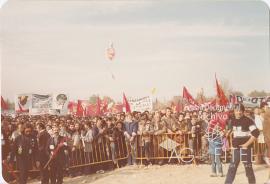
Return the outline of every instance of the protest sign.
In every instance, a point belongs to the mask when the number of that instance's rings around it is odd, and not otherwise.
[[[19,94],[15,96],[15,112],[20,113],[24,113],[29,112],[29,108],[31,107],[31,95],[29,94]]]
[[[246,106],[255,107],[259,107],[262,102],[270,102],[270,96],[258,97],[251,97],[235,95],[230,95],[230,102],[238,103],[242,103]]]
[[[53,97],[54,96],[50,94],[44,95],[36,94],[32,94],[32,105],[30,109],[30,114],[33,115],[49,114],[50,110],[51,108],[52,110]]]
[[[152,100],[153,99],[149,96],[145,96],[147,97],[137,98],[129,98],[128,101],[130,105],[132,111],[144,112],[145,111],[151,111],[153,107]]]

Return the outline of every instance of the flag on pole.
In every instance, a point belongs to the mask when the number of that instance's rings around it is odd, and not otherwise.
[[[184,85],[183,90],[183,99],[185,100],[190,104],[194,105],[198,105],[198,104],[191,95],[188,91],[186,87]]]
[[[216,75],[215,76],[216,82],[216,86],[217,96],[219,100],[219,105],[226,106],[228,103],[228,99],[226,97],[222,88],[218,82]]]
[[[99,96],[97,99],[97,115],[100,116],[101,114],[101,102]]]
[[[8,110],[8,105],[5,101],[1,95],[1,109],[4,110]]]
[[[129,103],[125,95],[125,93],[123,93],[123,105],[125,108],[126,112],[131,112],[130,104]]]
[[[151,93],[153,96],[156,92],[156,88],[152,88]]]
[[[83,116],[85,114],[84,111],[83,107],[82,106],[82,101],[80,100],[78,100],[77,109],[76,115],[79,116]]]

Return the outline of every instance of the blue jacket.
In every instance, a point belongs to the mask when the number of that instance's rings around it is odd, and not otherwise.
[[[134,133],[137,134],[138,128],[138,122],[132,121],[134,122],[124,122],[124,131],[126,131],[131,137],[133,132]]]

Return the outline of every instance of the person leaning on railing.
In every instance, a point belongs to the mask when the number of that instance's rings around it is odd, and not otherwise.
[[[166,112],[165,117],[164,115],[161,119],[161,121],[163,121],[166,126],[166,129],[167,133],[171,134],[174,133],[175,133],[176,129],[176,122],[177,122],[176,118],[172,115],[172,111],[171,108],[167,107],[166,110]]]
[[[167,136],[163,135],[166,133],[166,126],[165,122],[161,120],[161,116],[159,111],[156,111],[152,120],[153,128],[154,130],[153,135],[154,133],[153,140],[154,156],[157,157],[162,157],[164,155],[164,151],[159,145],[165,138]],[[162,159],[158,161],[158,164],[161,165],[163,164],[163,159]]]
[[[85,164],[88,164],[93,162],[93,150],[92,146],[93,138],[92,132],[91,123],[90,121],[86,121],[84,125],[84,130],[81,134],[81,138],[85,157]],[[89,165],[87,166],[86,166],[84,170],[84,174],[90,174],[91,172],[91,166]]]
[[[84,160],[81,157],[82,142],[81,141],[81,130],[79,122],[76,122],[74,126],[74,131],[71,138],[72,140],[72,145],[71,152],[72,158],[70,159],[76,159],[77,162],[75,163],[78,165],[82,165],[81,160]],[[81,174],[81,169],[79,168],[74,168],[72,169],[71,170],[71,176],[73,177]]]
[[[186,145],[184,145],[185,143],[185,134],[189,133],[188,132],[188,125],[186,120],[185,122],[184,115],[183,113],[180,113],[178,119],[177,123],[176,121],[175,129],[177,134],[178,134],[176,138],[176,141],[182,145],[182,147]]]
[[[189,134],[188,138],[188,142],[189,148],[193,151],[191,152],[196,153],[198,149],[198,141],[197,141],[200,131],[200,126],[197,121],[197,117],[196,115],[192,115],[191,121],[188,125],[188,134]]]
[[[138,127],[138,123],[136,119],[133,117],[137,114],[136,113],[130,114],[132,113],[127,113],[126,116],[126,118],[124,122],[124,134],[126,142],[128,153],[128,165],[136,165],[136,160],[137,142],[135,138],[136,138]]]
[[[112,119],[110,116],[108,119],[107,117],[106,124],[107,122],[107,127],[105,136],[106,138],[106,142],[108,143],[110,150],[111,154],[111,158],[113,162],[114,165],[113,166],[114,168],[118,167],[118,165],[116,157],[117,150],[115,149],[117,149],[116,144],[116,132],[115,128],[116,130],[114,123],[113,125]]]
[[[154,131],[151,121],[149,120],[147,115],[146,114],[142,114],[141,120],[139,123],[137,134],[139,139],[139,145],[141,150],[140,153],[141,153],[140,157],[143,157],[143,153],[145,155],[146,159],[145,165],[153,164],[150,161],[150,149],[151,139],[150,135],[152,135]]]

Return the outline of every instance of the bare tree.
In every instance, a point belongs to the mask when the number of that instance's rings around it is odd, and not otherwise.
[[[252,91],[248,94],[248,96],[253,97],[262,97],[270,95],[270,93],[268,93],[263,90],[261,91],[254,90]]]

